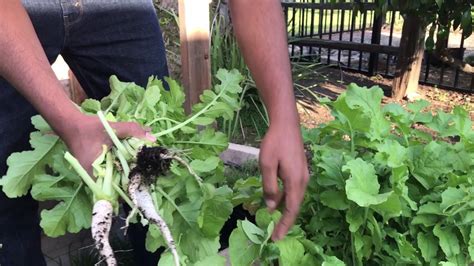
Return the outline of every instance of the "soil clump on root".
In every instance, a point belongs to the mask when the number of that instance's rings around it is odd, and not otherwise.
[[[148,147],[144,146],[137,154],[136,167],[131,172],[139,172],[142,176],[142,182],[147,185],[149,185],[155,182],[157,177],[160,176],[166,175],[170,167],[171,161],[173,159],[169,158],[164,159],[162,158],[168,154],[168,150],[165,148],[157,146],[158,147]]]

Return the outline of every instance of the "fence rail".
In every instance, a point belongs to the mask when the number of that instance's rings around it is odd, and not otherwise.
[[[327,0],[301,0],[281,2],[285,15],[290,43],[289,49],[292,57],[303,57],[309,60],[317,60],[322,63],[335,64],[340,67],[371,75],[380,74],[387,77],[393,77],[397,60],[403,20],[398,11],[390,9],[382,17],[375,14],[376,4],[372,1],[363,2],[361,10],[355,11],[353,3],[331,3]],[[425,52],[420,82],[426,84],[448,89],[474,92],[474,75],[463,72],[454,67],[438,62],[429,52]],[[466,53],[474,55],[474,40],[469,41],[470,46],[466,47],[466,40],[459,38],[459,33],[452,33],[449,38],[460,39],[456,42],[449,41],[449,48],[457,59],[463,59]]]

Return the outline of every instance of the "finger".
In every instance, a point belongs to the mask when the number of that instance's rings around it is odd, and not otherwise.
[[[299,207],[304,196],[304,192],[305,184],[302,182],[300,182],[301,178],[286,178],[285,187],[285,206],[283,214],[272,235],[272,239],[276,241],[282,239],[288,232],[294,223],[297,217],[299,211]]]
[[[274,211],[277,207],[282,197],[280,191],[279,191],[277,175],[278,162],[276,159],[272,159],[271,156],[262,156],[260,160],[261,174],[262,172],[263,179],[262,183],[263,183],[264,198],[267,206],[270,211]]]
[[[89,176],[94,177],[93,174],[93,169],[92,165],[93,161],[92,161],[90,156],[88,156],[84,158],[77,158],[78,160],[82,166],[86,171],[89,175]]]
[[[143,128],[138,124],[133,122],[116,122],[111,125],[114,129],[118,137],[122,139],[124,138],[133,137],[144,139],[154,142],[156,141],[156,139],[153,135],[148,132],[150,131]]]

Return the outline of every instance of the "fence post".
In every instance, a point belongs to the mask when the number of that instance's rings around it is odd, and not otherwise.
[[[403,26],[402,35],[400,42],[400,48],[395,73],[395,75],[392,86],[392,97],[399,100],[401,99],[409,93],[416,92],[420,76],[422,61],[424,53],[424,46],[426,27],[424,26],[421,18],[414,14],[410,14],[405,17]]]
[[[385,14],[377,14],[374,17],[372,32],[371,44],[380,44],[381,38],[381,32],[383,24]],[[368,65],[368,73],[371,77],[372,76],[374,75],[377,69],[378,61],[379,58],[378,53],[370,53],[370,55]]]
[[[204,90],[211,88],[210,47],[210,43],[209,0],[179,0],[180,47],[181,51],[182,77],[186,95],[185,110],[189,113],[193,104],[199,101],[199,97]]]

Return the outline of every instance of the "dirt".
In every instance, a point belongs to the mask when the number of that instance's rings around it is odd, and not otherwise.
[[[369,77],[359,73],[344,71],[334,68],[327,68],[320,71],[321,77],[314,80],[308,80],[298,81],[298,83],[310,88],[312,92],[321,97],[327,97],[334,100],[338,95],[344,91],[347,85],[353,82],[359,85],[368,87],[379,86],[384,92],[383,104],[396,102],[404,106],[410,101],[406,100],[397,101],[389,97],[391,88],[392,80],[379,76]],[[461,106],[469,111],[472,121],[474,121],[474,92],[459,92],[444,90],[424,85],[419,85],[418,94],[415,99],[425,99],[432,103],[426,110],[435,113],[439,110],[447,112],[452,111],[455,106]],[[309,128],[313,128],[322,123],[325,123],[332,120],[333,118],[328,109],[317,102],[310,94],[300,91],[296,93],[297,99],[297,106],[302,125]]]
[[[136,167],[131,171],[137,171],[142,174],[144,183],[149,184],[154,183],[156,177],[161,176],[167,173],[170,167],[171,159],[163,159],[162,156],[167,154],[167,149],[160,147],[143,147],[137,155]]]

